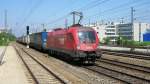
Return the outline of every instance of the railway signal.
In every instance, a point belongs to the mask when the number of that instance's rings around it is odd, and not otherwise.
[[[27,34],[28,36],[29,34],[29,26],[26,26]]]
[[[25,47],[29,48],[29,26],[26,26],[27,34],[26,40],[27,42],[27,46]]]

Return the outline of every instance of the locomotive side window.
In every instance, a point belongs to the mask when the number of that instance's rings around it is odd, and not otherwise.
[[[95,33],[94,31],[79,31],[78,34],[79,39],[80,43],[95,43],[96,42],[96,38]]]

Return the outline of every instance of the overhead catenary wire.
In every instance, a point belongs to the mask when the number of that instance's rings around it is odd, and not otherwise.
[[[105,14],[106,18],[108,15],[109,14],[108,11],[109,12],[113,12],[114,13],[110,13],[112,15],[112,14],[116,14],[114,15],[118,14],[119,16],[120,11],[117,10],[119,10],[124,8],[128,8],[128,7],[133,5],[134,6],[138,6],[144,3],[141,3],[142,2],[135,0],[131,0],[133,1],[130,1],[126,3],[120,4],[121,5],[105,10],[100,12],[103,13],[107,13],[108,13],[108,14],[106,14]],[[79,9],[78,10],[86,11],[98,6],[107,2],[111,0],[94,0],[92,1]],[[69,14],[67,14],[63,16],[58,18],[46,23],[45,24],[49,25],[58,23],[59,22],[63,20],[64,20],[65,23],[65,19],[69,17]],[[88,16],[87,15],[85,19],[95,17],[95,16],[100,14],[100,13],[96,13],[96,14]],[[116,18],[118,18],[123,17],[121,14],[119,17]],[[146,2],[148,1],[144,2],[145,3],[148,3]],[[116,12],[115,12],[113,11],[117,11]],[[69,20],[68,18],[67,20]],[[138,4],[139,3],[141,4]]]
[[[146,15],[142,16],[138,16],[135,18],[150,18],[150,16],[149,15]]]
[[[21,24],[20,22],[20,27],[22,27],[30,17],[36,10],[42,3],[43,0],[40,0],[32,7],[24,18],[22,22]]]
[[[38,0],[36,4],[32,6],[26,16],[25,15],[23,19],[16,27],[20,29],[17,31],[21,31],[23,27],[24,29],[25,27],[24,26],[27,21],[30,17],[36,10],[41,4],[42,4],[43,0]],[[25,33],[25,32],[24,31],[24,33]]]
[[[101,13],[105,13],[116,11],[116,10],[121,9],[124,7],[128,7],[130,5],[128,4],[134,3],[134,5],[136,0],[132,0],[134,1],[130,1],[126,3],[124,3],[122,4],[109,9],[107,9],[103,11],[101,11]],[[92,15],[88,16],[88,18],[98,15],[99,15],[99,11],[98,13],[96,13]],[[138,3],[137,1],[136,3]],[[117,12],[113,12],[115,13]],[[119,12],[119,11],[118,10],[118,12]],[[111,14],[112,14],[113,13],[111,13]]]
[[[62,13],[60,12],[65,12],[63,11],[69,8],[64,6],[65,7],[61,8],[63,10],[56,12],[52,15],[51,16],[58,14]],[[71,6],[76,3],[78,2],[76,0],[74,1],[69,2],[71,3]],[[67,16],[69,14],[67,14],[63,16],[56,19],[61,19],[61,18],[64,19],[63,17]],[[47,22],[50,23],[55,22],[55,20],[51,20],[53,21]],[[57,21],[58,20],[56,20],[56,21]]]
[[[58,22],[66,18],[69,14],[67,14],[63,16],[53,20],[49,22],[39,23],[40,25],[43,24],[47,26]],[[41,5],[39,3],[41,2],[38,3],[31,9],[29,14],[27,15],[29,16],[25,16],[29,18],[31,15],[35,10],[33,12],[32,10],[39,7]],[[27,22],[26,21],[26,20],[25,18],[23,23]],[[55,16],[57,13],[54,13]],[[67,7],[63,8],[63,9],[67,9],[65,8]],[[36,30],[37,32],[37,27]],[[74,2],[73,0],[72,2]],[[60,14],[59,12],[58,14]],[[76,0],[76,2],[77,2],[77,1]],[[39,4],[39,5],[38,6],[38,4]],[[63,11],[63,10],[62,9],[62,11]],[[22,23],[22,25],[23,25],[23,24]],[[46,28],[45,27],[45,29],[46,29]]]
[[[111,0],[95,0],[87,4],[83,7],[82,7],[79,9],[77,10],[82,11],[86,11],[91,9],[101,4],[103,4]]]
[[[53,24],[59,21],[64,19],[70,15],[69,13],[65,15],[56,19],[51,21],[45,24]]]
[[[95,0],[89,3],[83,7],[79,9],[76,10],[80,11],[83,11],[88,10],[97,6],[106,2],[111,1],[109,0]],[[47,23],[48,24],[53,24],[64,19],[68,17],[69,15],[68,14],[63,16],[59,18],[58,18],[55,20],[53,20]],[[91,4],[93,5],[90,5]],[[88,6],[89,5],[91,6]]]
[[[94,0],[93,3],[98,2],[96,1],[101,1],[101,2],[91,5],[88,7],[86,7],[86,6],[80,9],[81,10],[85,10],[83,11],[91,9],[92,7],[96,7],[96,6],[105,2],[110,1],[108,0]],[[107,10],[105,10],[101,13],[106,12],[111,10],[112,11],[114,11],[114,9],[116,10],[117,9],[123,7],[121,6],[126,6],[128,4],[132,2],[135,2],[136,0],[132,1],[130,1],[124,4],[122,4],[114,8],[109,9]],[[54,23],[58,21],[61,21],[59,20],[64,18],[59,18],[61,19],[56,19],[55,21],[51,21]],[[137,1],[136,3],[138,3]],[[115,11],[115,13],[116,13],[116,12]],[[94,14],[94,16],[95,16],[95,15]]]
[[[135,6],[138,6],[138,7],[141,6],[142,4],[148,3],[148,1],[144,2],[144,3],[141,3],[140,1],[134,0],[134,1],[129,1],[129,2],[122,4],[121,5],[108,9],[101,12],[102,13],[104,14],[104,13],[108,13],[109,14],[108,12],[113,12],[113,13],[110,13],[111,15],[115,13],[119,13],[120,11],[116,11],[116,10],[118,10],[118,9],[128,8],[129,9],[128,7],[129,7],[130,4],[132,6],[133,5],[135,7]],[[89,18],[95,17],[100,14],[99,13],[95,13],[95,14],[88,16],[85,19],[89,19]],[[113,12],[113,11],[116,11],[116,12]],[[135,1],[137,1],[136,3]],[[105,15],[106,16],[106,14]],[[131,3],[132,3],[132,4]],[[133,4],[134,4],[134,5]]]
[[[99,1],[102,1],[100,0],[96,0],[92,1],[82,7],[76,10],[85,10],[83,9],[87,8],[87,6],[88,6]]]
[[[45,24],[52,24],[56,22],[66,18],[68,16],[69,16],[70,13],[69,13],[65,15],[56,19],[51,21]],[[89,3],[87,4],[95,3],[97,1],[101,1],[99,0],[95,0]],[[82,10],[80,9],[79,9],[77,10]],[[77,2],[77,1],[76,0],[76,2]],[[72,5],[72,4],[71,3],[71,5]],[[65,8],[66,8],[66,7],[65,6]],[[64,9],[64,8],[63,7],[63,9]],[[56,13],[55,12],[55,14],[56,14]]]
[[[97,6],[105,3],[111,0],[101,0],[103,1],[99,2],[92,6],[87,8],[87,9],[82,10],[85,11],[86,11],[91,9]]]
[[[95,0],[91,2],[84,6],[83,8],[77,9],[81,11],[85,11],[85,10],[88,10],[96,6],[106,2],[110,0]],[[49,22],[49,24],[52,24],[58,21],[59,21],[66,18],[68,16],[68,14],[56,19],[56,20],[53,20],[51,22]],[[93,4],[94,4],[87,8],[88,5]],[[98,3],[96,3],[97,1]],[[95,3],[96,3],[96,4]]]

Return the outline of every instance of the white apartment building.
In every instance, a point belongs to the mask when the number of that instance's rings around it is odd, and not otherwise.
[[[105,32],[106,25],[102,24],[96,23],[95,24],[85,25],[91,27],[97,32],[99,40],[102,42],[103,42],[103,38],[106,38],[106,33],[105,35],[106,31]]]
[[[111,42],[115,43],[116,41],[116,39],[118,36],[116,25],[119,23],[115,23],[111,22],[113,23],[107,24],[107,26],[105,28],[105,33],[106,37],[109,37]]]

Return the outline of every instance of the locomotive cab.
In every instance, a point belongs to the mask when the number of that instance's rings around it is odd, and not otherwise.
[[[98,50],[97,52],[98,43],[99,45],[99,40],[97,36],[97,34],[94,29],[87,27],[80,27],[77,32],[77,49],[76,47],[77,51],[77,54],[81,61],[86,62],[86,61],[89,62],[96,62],[94,61],[98,58],[100,58],[101,54]]]

